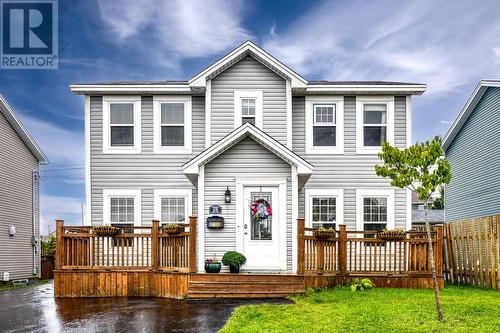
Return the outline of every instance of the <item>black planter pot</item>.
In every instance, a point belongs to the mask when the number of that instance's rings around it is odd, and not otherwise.
[[[206,263],[205,266],[205,272],[208,273],[219,273],[221,269],[221,264],[219,263]]]
[[[239,273],[240,269],[238,266],[229,266],[231,274],[232,273]]]

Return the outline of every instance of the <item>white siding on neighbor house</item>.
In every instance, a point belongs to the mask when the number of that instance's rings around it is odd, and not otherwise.
[[[286,144],[286,83],[284,79],[250,56],[247,56],[211,80],[211,143],[213,144],[234,130],[234,90],[263,90],[263,130],[283,144]]]
[[[205,165],[205,211],[207,212],[210,205],[217,204],[222,207],[225,225],[223,230],[209,230],[205,228],[205,254],[207,258],[216,255],[219,259],[225,252],[236,249],[236,201],[234,197],[236,190],[235,177],[266,177],[287,178],[287,210],[286,214],[287,250],[287,269],[291,271],[292,258],[291,245],[292,247],[291,230],[291,169],[290,165],[250,138],[246,138],[209,163]],[[228,185],[233,196],[232,201],[229,205],[224,202],[224,193]]]
[[[142,206],[141,219],[143,225],[150,225],[154,213],[153,202],[153,195],[154,189],[169,188],[182,188],[193,189],[193,214],[197,213],[197,191],[182,173],[182,165],[201,152],[204,148],[205,115],[204,108],[204,97],[192,97],[192,144],[193,150],[191,155],[153,154],[153,98],[149,96],[142,96],[141,100],[142,154],[103,154],[102,149],[102,97],[93,95],[90,99],[90,123],[91,179],[92,225],[102,224],[103,204],[102,189],[140,188],[142,192]]]
[[[33,278],[33,256],[32,237],[33,233],[32,220],[32,172],[38,170],[38,161],[25,144],[1,112],[0,113],[0,231],[0,277],[5,272],[10,272],[10,279]],[[39,188],[37,183],[35,187],[35,236],[39,239]],[[16,226],[16,236],[10,237],[8,233],[9,226]],[[36,254],[35,265],[38,271],[40,256]]]
[[[376,154],[368,155],[356,155],[356,123],[355,96],[344,96],[344,155],[305,154],[305,97],[293,97],[292,117],[293,123],[293,150],[314,166],[314,172],[310,179],[303,189],[299,191],[299,216],[305,216],[305,189],[311,188],[318,189],[344,189],[344,223],[351,229],[356,229],[356,189],[371,188],[390,188],[389,181],[377,176],[373,167],[380,162]],[[395,97],[395,143],[398,148],[404,148],[406,144],[406,97]],[[406,191],[401,189],[395,189],[395,227],[406,228]]]

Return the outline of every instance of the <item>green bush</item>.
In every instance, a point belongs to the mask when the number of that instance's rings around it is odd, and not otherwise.
[[[351,285],[351,289],[353,292],[358,291],[363,291],[371,289],[375,286],[369,278],[365,278],[359,279],[360,278],[355,278],[352,283]]]
[[[246,257],[242,254],[238,252],[234,251],[229,251],[224,254],[222,259],[222,263],[225,265],[239,268],[243,265],[244,265],[246,261]]]
[[[54,236],[52,235],[45,240],[41,240],[40,245],[41,243],[42,255],[49,256],[53,256],[55,255],[56,247],[56,240]]]

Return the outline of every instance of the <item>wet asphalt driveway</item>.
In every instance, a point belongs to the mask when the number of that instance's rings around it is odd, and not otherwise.
[[[234,308],[241,305],[259,303],[264,301],[251,300],[188,301],[150,298],[76,298],[54,299],[53,294],[53,285],[52,283],[33,287],[0,292],[0,332],[7,332],[215,332],[222,327],[231,314]],[[264,300],[269,303],[287,303],[287,300]]]

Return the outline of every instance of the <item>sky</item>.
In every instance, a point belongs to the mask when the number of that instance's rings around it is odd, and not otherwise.
[[[500,62],[500,2],[495,0],[469,1],[437,1],[433,0],[395,1],[386,0],[374,1],[304,1],[172,0],[168,1],[152,0],[97,0],[75,1],[59,1],[59,68],[55,70],[0,70],[0,91],[13,107],[50,160],[50,164],[41,168],[41,233],[54,229],[54,218],[63,218],[69,224],[81,224],[84,204],[84,122],[83,97],[74,95],[69,91],[69,84],[110,80],[186,80],[246,40],[250,39],[309,80],[321,79],[336,80],[387,80],[426,83],[428,88],[424,95],[413,97],[413,141],[421,141],[445,133],[479,80],[499,78]]]

